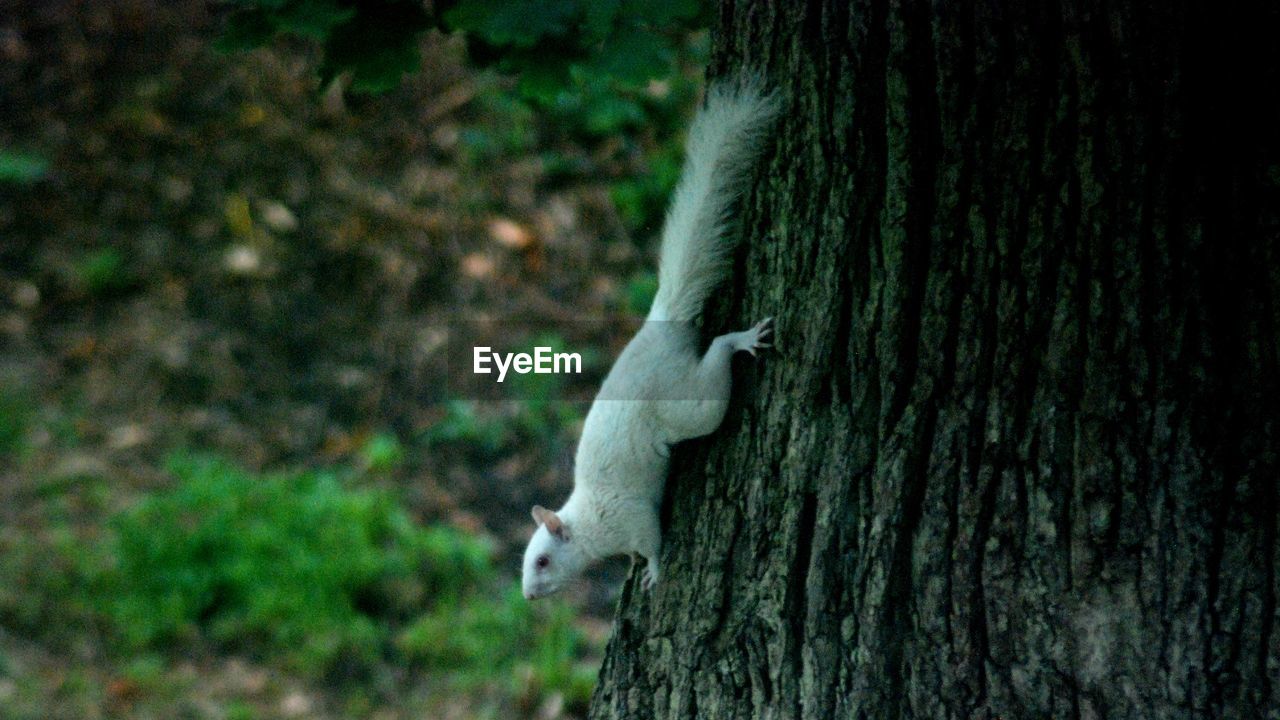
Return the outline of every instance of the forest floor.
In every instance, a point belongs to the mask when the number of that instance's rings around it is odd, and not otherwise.
[[[550,693],[494,693],[495,683],[453,683],[387,662],[353,681],[293,672],[257,647],[204,639],[123,655],[96,628],[68,625],[36,574],[60,561],[43,553],[65,541],[93,544],[132,506],[175,485],[174,454],[211,453],[248,472],[346,468],[356,485],[389,491],[417,525],[446,527],[487,540],[498,576],[515,578],[532,503],[556,504],[568,493],[574,440],[589,397],[652,290],[653,230],[664,192],[641,181],[675,144],[643,126],[585,137],[571,119],[548,119],[515,100],[504,81],[467,68],[458,41],[426,37],[423,69],[386,96],[348,97],[316,89],[314,49],[296,43],[230,56],[211,49],[218,27],[205,2],[0,2],[0,153],[43,165],[28,182],[0,184],[0,556],[0,581],[12,586],[0,599],[0,717],[273,717],[560,716],[581,713],[583,698]],[[584,351],[582,376],[518,385],[512,402],[475,402],[447,355],[486,339],[498,346],[528,339]],[[590,664],[602,648],[614,594],[627,568],[615,562],[569,598],[582,643],[572,662]],[[654,97],[677,118],[689,102],[657,86]]]

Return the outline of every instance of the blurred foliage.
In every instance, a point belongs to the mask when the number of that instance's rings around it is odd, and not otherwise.
[[[428,447],[439,448],[454,446],[481,455],[492,455],[529,442],[545,442],[582,421],[584,408],[578,403],[554,399],[561,376],[533,373],[524,375],[513,374],[507,378],[516,388],[514,395],[529,399],[514,403],[487,403],[458,399],[445,403],[443,416],[423,433],[423,440]]]
[[[595,667],[565,661],[578,654],[582,641],[569,608],[563,605],[544,606],[528,602],[515,585],[487,603],[443,604],[434,612],[425,614],[400,633],[396,641],[398,648],[407,658],[433,668],[452,671],[465,687],[475,687],[491,682],[495,675],[505,679],[505,690],[514,694],[527,693],[531,684],[538,689],[560,691],[573,705],[586,705],[595,680]],[[515,668],[524,668],[524,674],[509,672]]]
[[[609,77],[625,86],[638,87],[650,80],[671,75],[681,36],[708,23],[699,0],[460,0],[442,13],[445,29],[465,31],[471,58],[480,66],[494,66],[502,72],[518,76],[523,93],[547,101],[574,85],[575,76]]]
[[[446,32],[462,31],[466,36],[471,57],[475,64],[518,76],[520,88],[527,96],[550,101],[585,76],[608,77],[628,87],[639,87],[652,79],[672,75],[679,46],[687,32],[707,26],[707,13],[700,0],[445,0],[434,4],[434,17],[417,0],[230,0],[234,9],[228,16],[218,45],[232,51],[263,45],[282,33],[320,41],[324,57],[318,69],[324,85],[340,73],[350,72],[352,89],[376,93],[397,86],[403,74],[416,70],[421,62],[416,41],[421,32],[434,27]]]
[[[651,306],[658,289],[658,281],[656,272],[650,271],[643,271],[632,276],[625,285],[625,297],[628,311],[636,315],[643,315],[647,313]]]
[[[33,407],[29,400],[11,388],[0,386],[0,460],[18,454],[23,450],[28,429],[32,419]]]
[[[25,185],[34,183],[42,179],[47,174],[49,162],[43,155],[0,148],[0,185],[8,184]]]
[[[573,71],[570,85],[550,98],[537,100],[537,114],[519,94],[494,87],[479,95],[474,102],[479,112],[491,122],[467,126],[458,134],[465,164],[473,166],[501,162],[543,146],[539,159],[548,185],[572,184],[588,178],[608,179],[608,195],[623,227],[635,235],[655,234],[678,178],[684,154],[681,141],[689,110],[697,97],[699,83],[687,73],[673,74],[668,80],[641,88],[626,87],[606,77]],[[683,66],[700,67],[706,50],[704,34],[685,37]],[[604,148],[616,159],[638,169],[616,174],[609,163],[583,155],[583,149]]]
[[[71,284],[88,295],[101,295],[124,290],[133,284],[124,254],[118,248],[108,247],[86,252],[76,261],[72,269]]]
[[[389,472],[399,467],[405,461],[405,450],[403,446],[395,436],[389,433],[378,433],[371,437],[360,449],[360,456],[366,468],[374,472]]]
[[[435,3],[436,16],[429,15],[419,3],[394,0],[235,0],[217,45],[229,51],[265,45],[281,34],[320,41],[324,56],[318,68],[323,87],[340,73],[350,73],[352,90],[376,93],[394,88],[420,65],[418,35],[430,28],[463,34],[472,63],[517,78],[514,94],[495,88],[476,97],[480,111],[503,122],[463,129],[459,136],[469,163],[495,162],[527,152],[539,144],[538,126],[559,128],[576,141],[623,140],[623,151],[643,153],[647,171],[614,182],[610,195],[626,228],[651,232],[678,177],[682,153],[678,140],[698,86],[687,74],[706,63],[708,12],[701,0],[463,0]],[[597,170],[552,149],[542,157],[548,176],[577,176]],[[649,132],[659,141],[640,147],[632,133]],[[539,117],[532,115],[526,101],[538,106]]]
[[[205,635],[220,643],[240,643],[281,652],[289,663],[305,673],[322,674],[340,658],[365,664],[375,659],[380,641],[377,616],[404,616],[425,593],[453,592],[475,581],[486,555],[483,546],[445,531],[419,531],[386,494],[344,489],[333,474],[319,473],[254,477],[218,460],[181,459],[172,467],[180,482],[174,489],[149,497],[114,521],[117,564],[103,577],[107,614],[124,641],[136,649],[160,647],[177,640]]]
[[[528,106],[510,93],[500,92],[495,87],[494,91],[482,93],[475,100],[476,108],[483,116],[499,120],[495,125],[472,125],[461,130],[459,135],[460,145],[463,151],[463,161],[470,164],[478,164],[498,162],[529,152],[538,142],[536,118]]]
[[[41,539],[6,529],[0,542],[0,624],[43,635],[57,634],[59,628],[96,628],[123,659],[123,673],[139,686],[154,682],[163,669],[163,654],[203,644],[272,661],[294,672],[318,679],[364,677],[386,660],[435,671],[469,689],[485,685],[502,694],[544,692],[584,699],[595,670],[580,667],[584,644],[568,607],[554,602],[531,605],[495,569],[490,541],[452,527],[419,527],[389,491],[352,487],[361,477],[349,471],[309,471],[255,475],[214,457],[179,455],[170,462],[177,483],[113,514],[101,538],[79,536],[65,516]]]
[[[429,445],[460,444],[471,446],[482,452],[493,453],[501,449],[507,441],[508,431],[502,418],[489,416],[479,412],[475,402],[454,399],[446,403],[444,416],[425,431],[424,438]]]
[[[431,26],[431,21],[421,2],[412,0],[231,0],[235,9],[228,17],[218,44],[223,50],[241,50],[263,45],[279,34],[293,35],[321,41],[324,51],[324,58],[319,68],[322,83],[327,84],[339,73],[350,72],[353,90],[379,93],[399,85],[402,74],[416,70],[420,62],[417,40],[420,34]]]
[[[527,506],[568,490],[563,464],[586,405],[562,400],[592,386],[608,367],[606,333],[578,327],[566,338],[530,332],[520,340],[583,353],[584,377],[520,375],[522,403],[451,402],[416,332],[440,314],[469,305],[529,318],[555,307],[594,317],[626,310],[641,315],[652,299],[651,244],[681,159],[680,139],[697,92],[708,41],[696,17],[665,23],[643,3],[546,3],[547,8],[577,7],[560,37],[547,30],[525,45],[475,15],[518,3],[435,3],[478,27],[444,36],[401,22],[393,38],[352,31],[395,2],[228,2],[226,48],[272,43],[270,51],[234,56],[209,51],[206,5],[106,3],[99,9],[19,7],[12,22],[31,55],[1,68],[15,124],[0,146],[0,369],[17,367],[16,382],[0,385],[0,717],[286,717],[279,708],[296,692],[315,700],[306,717],[367,717],[390,708],[417,717],[421,699],[466,707],[454,717],[536,717],[559,694],[572,716],[594,676],[581,657],[597,652],[612,596],[596,587],[573,597],[585,607],[525,602],[472,528],[492,532],[500,563],[513,563],[527,531]],[[650,81],[569,46],[588,41],[580,26],[605,19],[651,33],[670,65]],[[571,56],[560,90],[532,96],[519,61]],[[349,75],[354,89],[402,88],[330,107],[308,68]],[[171,447],[208,447],[248,465],[333,468],[261,475],[213,458],[179,457],[167,472],[161,459]],[[484,232],[498,217],[524,231],[516,244]],[[449,527],[420,527],[417,516],[451,518]],[[495,70],[479,73],[464,64],[464,42],[472,59]],[[420,51],[426,67],[412,78],[403,75]],[[75,33],[42,30],[54,17]],[[378,52],[358,63],[368,39]]]
[[[624,222],[631,227],[640,227],[655,218],[661,216],[669,195],[678,180],[683,156],[683,148],[675,143],[669,143],[656,149],[648,158],[648,173],[622,179],[612,185],[610,195]]]

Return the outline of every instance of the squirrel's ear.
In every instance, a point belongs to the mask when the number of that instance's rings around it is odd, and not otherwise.
[[[561,540],[568,541],[569,537],[568,531],[560,518],[554,511],[548,510],[539,505],[535,505],[532,510],[533,519],[540,525],[545,525],[550,533]]]
[[[550,516],[549,522],[547,524],[548,529],[553,535],[561,540],[566,542],[570,540],[569,531],[557,514],[553,512]]]
[[[547,516],[555,514],[540,505],[535,505],[532,509],[532,517],[536,525],[542,525],[547,523]]]

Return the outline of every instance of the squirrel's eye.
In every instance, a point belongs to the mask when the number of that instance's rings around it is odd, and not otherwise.
[[[535,563],[537,568],[545,568],[549,565],[550,561],[549,556],[544,554],[537,557]]]

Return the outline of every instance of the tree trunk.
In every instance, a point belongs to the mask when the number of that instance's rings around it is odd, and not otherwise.
[[[999,3],[721,2],[711,76],[758,66],[787,93],[788,110],[742,210],[745,238],[734,285],[708,311],[708,332],[736,328],[765,315],[778,316],[778,351],[737,367],[734,407],[717,434],[679,448],[668,485],[662,582],[652,595],[627,582],[591,712],[592,718],[1279,718],[1277,523],[1280,282],[1276,93],[1280,78],[1276,8],[1193,9],[1174,2]]]

